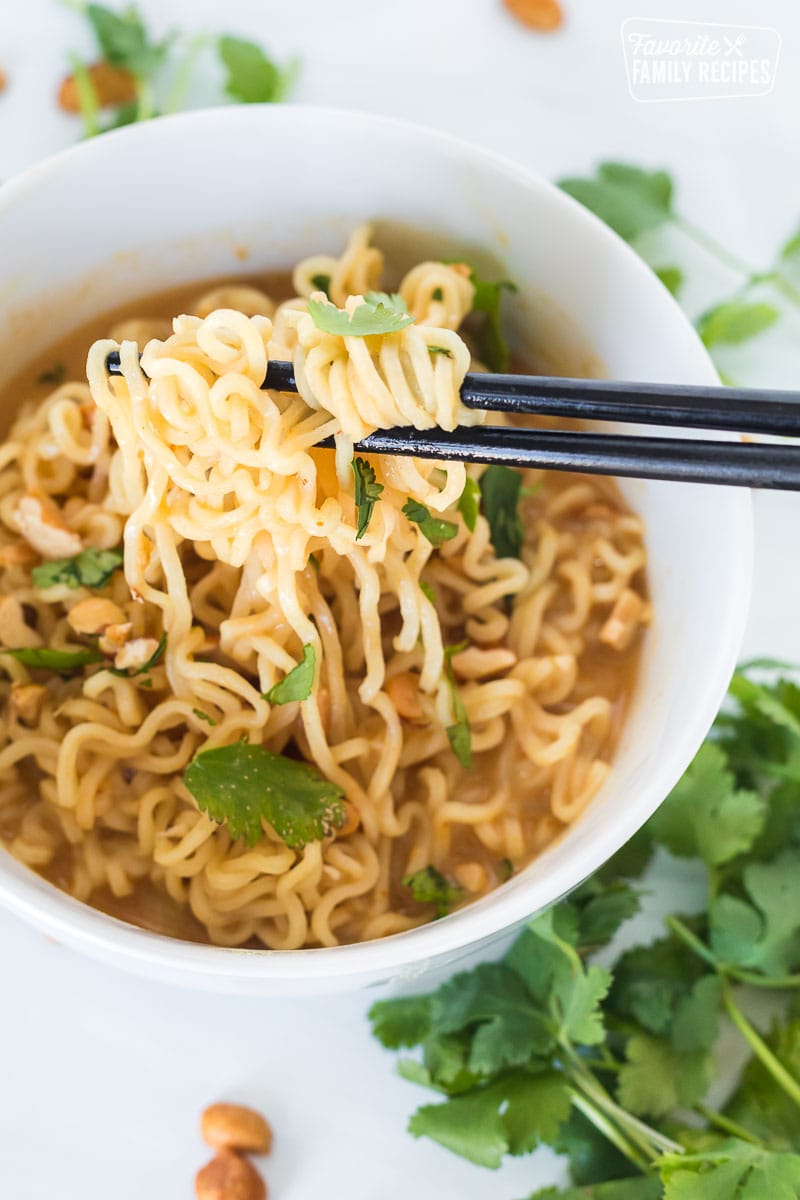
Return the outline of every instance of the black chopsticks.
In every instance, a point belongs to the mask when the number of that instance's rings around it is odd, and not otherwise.
[[[377,431],[357,445],[358,452],[399,455],[677,481],[800,491],[800,446],[607,434],[499,426],[477,426],[419,431],[406,427]],[[590,420],[800,437],[800,393],[750,389],[529,376],[469,373],[464,380],[460,394],[465,407],[514,414],[538,414]],[[263,387],[284,392],[297,391],[292,363],[270,361]],[[106,362],[109,374],[120,374],[119,355],[111,354]]]

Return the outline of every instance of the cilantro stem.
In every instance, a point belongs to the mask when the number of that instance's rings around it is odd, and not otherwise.
[[[786,1069],[766,1044],[738,1006],[733,997],[729,982],[723,978],[722,988],[723,1002],[728,1016],[750,1046],[756,1056],[779,1085],[796,1104],[800,1105],[800,1083]]]
[[[693,1110],[706,1119],[709,1124],[741,1140],[764,1147],[763,1141],[737,1122],[701,1103],[696,1103]]]
[[[665,925],[690,949],[716,970],[719,966],[718,960],[708,946],[699,938],[676,916],[668,916],[665,920]]]
[[[740,968],[730,967],[726,974],[740,982],[753,986],[778,990],[800,988],[800,974],[780,976],[767,976]]]
[[[163,108],[163,113],[172,113],[181,109],[184,103],[193,71],[200,54],[210,42],[208,35],[198,34],[190,40],[183,58],[175,73],[174,78],[165,100]]]
[[[153,91],[150,83],[147,79],[137,76],[136,81],[137,102],[136,117],[136,121],[143,121],[148,119],[155,115],[155,105]]]
[[[650,1164],[628,1140],[616,1126],[585,1096],[574,1086],[570,1091],[573,1105],[587,1118],[593,1126],[627,1158],[644,1173],[648,1173],[650,1169]]]
[[[95,137],[100,131],[99,118],[99,103],[96,90],[90,74],[85,64],[77,55],[71,54],[69,60],[75,84],[85,138]]]
[[[704,230],[680,214],[673,212],[672,219],[674,224],[687,236],[710,255],[715,258],[733,272],[745,275],[749,279],[757,274],[754,268],[744,260],[730,251]]]

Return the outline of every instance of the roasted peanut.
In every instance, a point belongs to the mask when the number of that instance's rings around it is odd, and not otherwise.
[[[114,666],[119,670],[126,670],[139,668],[145,665],[157,651],[159,644],[155,638],[142,637],[126,642],[115,655]]]
[[[345,814],[345,820],[342,826],[336,830],[336,836],[347,836],[357,830],[360,824],[360,814],[356,805],[349,801],[344,801]]]
[[[486,889],[488,882],[488,874],[485,867],[477,861],[461,863],[454,868],[452,873],[455,880],[465,891],[472,893],[480,893]]]
[[[619,651],[625,650],[630,644],[639,626],[647,620],[648,612],[646,603],[641,596],[630,588],[626,588],[619,596],[608,618],[599,632],[599,640]]]
[[[9,699],[10,709],[20,720],[27,722],[36,720],[41,710],[47,690],[44,686],[33,684],[21,684],[12,686]]]
[[[86,67],[100,108],[113,107],[132,102],[136,99],[136,81],[129,71],[114,66],[106,62],[99,62]],[[69,75],[61,83],[58,95],[59,106],[66,111],[79,114],[81,110],[78,88],[74,75]]]
[[[21,602],[14,596],[8,595],[0,598],[0,645],[13,649],[20,648],[33,648],[41,646],[42,640],[36,631],[27,625],[23,608]]]
[[[222,1151],[196,1174],[195,1189],[197,1200],[266,1200],[267,1192],[266,1186],[261,1176],[249,1161],[230,1151]]]
[[[14,515],[21,534],[33,549],[47,559],[67,558],[77,556],[83,548],[80,536],[67,525],[60,510],[53,500],[44,494],[31,492],[22,497],[17,504]]]
[[[244,1151],[257,1154],[267,1154],[271,1148],[272,1133],[269,1125],[260,1113],[248,1107],[229,1103],[215,1103],[204,1110],[201,1119],[201,1136],[213,1149],[224,1150]]]
[[[540,32],[549,32],[559,28],[563,21],[563,13],[558,0],[504,0],[505,8],[518,20],[528,28]]]
[[[419,697],[419,676],[411,672],[402,672],[387,680],[385,686],[386,692],[400,716],[409,720],[420,720],[424,716]]]
[[[132,622],[122,622],[108,625],[103,631],[98,643],[101,652],[110,655],[114,655],[122,648],[129,638],[132,630]]]
[[[105,632],[108,627],[118,625],[125,621],[125,615],[122,609],[113,602],[107,599],[98,597],[91,597],[79,602],[71,608],[67,616],[68,625],[78,634],[93,635]]]

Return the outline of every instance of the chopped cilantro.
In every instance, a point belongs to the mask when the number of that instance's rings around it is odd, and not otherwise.
[[[35,586],[42,590],[58,585],[65,585],[73,590],[80,587],[99,588],[105,585],[113,573],[123,565],[123,554],[121,550],[99,550],[91,547],[72,558],[47,561],[32,569],[32,578]]]
[[[227,72],[225,88],[229,96],[242,103],[254,103],[277,102],[285,99],[296,78],[299,65],[294,59],[286,68],[282,68],[272,61],[258,44],[238,37],[226,35],[219,38],[218,47],[220,58]]]
[[[419,903],[435,905],[437,917],[443,917],[451,911],[452,907],[463,899],[465,894],[461,889],[451,882],[433,866],[429,866],[402,878],[402,885],[410,889],[414,900]]]
[[[39,648],[24,648],[10,649],[0,648],[0,654],[10,656],[30,668],[49,670],[58,673],[70,673],[84,666],[104,661],[104,655],[93,649],[70,651],[41,647]]]
[[[303,653],[302,660],[280,681],[273,686],[266,694],[265,699],[272,704],[281,705],[295,701],[304,701],[310,696],[314,679],[316,667],[316,654],[313,645],[309,643],[303,646]]]
[[[323,331],[339,336],[368,336],[398,332],[413,323],[414,319],[408,312],[405,303],[398,294],[391,294],[370,292],[366,294],[361,304],[356,307],[352,314],[338,308],[333,304],[312,299],[308,301],[308,311],[315,325]]]
[[[262,836],[262,821],[267,821],[288,847],[299,850],[311,841],[320,840],[345,823],[345,812],[342,788],[324,778],[311,765],[273,753],[262,746],[239,743],[205,751],[197,755],[184,772],[184,782],[202,810],[218,823],[226,823],[232,839],[243,838],[248,845],[255,845]]]
[[[449,687],[454,718],[454,722],[446,728],[446,733],[452,749],[462,766],[469,770],[472,766],[471,729],[469,723],[467,711],[460,694],[453,671],[451,661],[453,656],[465,648],[466,642],[445,649],[445,676]]]
[[[480,479],[481,504],[490,527],[490,536],[497,558],[515,557],[519,559],[524,538],[524,529],[519,510],[520,492],[522,485],[522,475],[518,470],[500,465],[491,465],[485,470]]]
[[[631,241],[646,231],[657,228],[672,218],[673,183],[669,175],[661,170],[651,171],[618,162],[603,162],[598,166],[595,178],[566,178],[559,181],[560,188],[588,208],[626,240]]]
[[[448,348],[437,345],[428,345],[427,349],[431,355],[442,355],[448,357],[452,357],[451,351]]]
[[[431,604],[436,604],[436,597],[435,588],[427,582],[423,580],[420,580],[420,589]]]
[[[219,723],[208,714],[197,708],[193,708],[192,711],[195,716],[209,725],[209,726],[214,727]]]
[[[780,315],[778,309],[767,303],[734,299],[712,307],[701,315],[697,322],[697,329],[705,345],[710,348],[720,344],[740,344],[757,336],[775,323]]]
[[[366,459],[358,457],[352,460],[351,465],[354,476],[354,499],[357,511],[357,525],[356,540],[363,538],[371,519],[375,504],[379,500],[384,489],[384,485],[377,482],[375,470]]]
[[[458,510],[461,514],[467,528],[471,532],[475,531],[480,508],[481,492],[479,483],[475,480],[468,476],[458,503]]]
[[[409,497],[402,510],[408,520],[418,525],[422,533],[433,546],[438,548],[446,541],[456,536],[458,529],[457,525],[452,522],[433,516],[427,507]]]
[[[331,283],[331,276],[326,274],[316,274],[311,277],[310,282],[315,290],[324,292],[329,298],[329,291]]]

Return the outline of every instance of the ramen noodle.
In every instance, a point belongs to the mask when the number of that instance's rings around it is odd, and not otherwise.
[[[375,429],[400,425],[451,428],[485,418],[464,408],[458,393],[466,371],[482,369],[473,340],[475,277],[467,265],[427,261],[412,268],[393,295],[378,293],[383,261],[366,228],[357,230],[340,258],[316,256],[297,265],[290,283],[229,282],[126,313],[88,352],[88,380],[20,381],[5,396],[18,413],[0,453],[0,836],[10,853],[76,898],[154,930],[225,946],[324,947],[402,932],[490,891],[535,857],[583,812],[606,778],[633,683],[641,631],[648,619],[642,527],[609,480],[361,454],[353,446]],[[271,360],[292,361],[298,393],[267,391],[261,385]],[[106,359],[118,350],[123,374],[110,376]],[[74,357],[80,336],[59,351]]]

